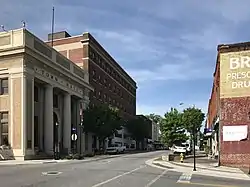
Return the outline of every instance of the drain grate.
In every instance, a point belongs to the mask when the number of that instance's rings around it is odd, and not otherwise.
[[[55,171],[49,171],[47,172],[42,172],[43,175],[58,175],[62,173],[63,172]]]

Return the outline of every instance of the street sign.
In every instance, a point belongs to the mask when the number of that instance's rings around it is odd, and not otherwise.
[[[71,139],[74,141],[78,140],[77,139],[77,134],[72,134]]]
[[[75,131],[76,129],[77,128],[73,127],[72,130]]]

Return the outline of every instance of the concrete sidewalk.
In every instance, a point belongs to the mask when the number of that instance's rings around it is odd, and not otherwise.
[[[165,161],[158,159],[160,158],[157,158],[146,161],[146,164],[152,166],[152,167],[156,167],[160,169],[175,171],[185,173],[192,173],[197,175],[201,175],[217,177],[244,180],[250,180],[250,176],[244,173],[244,172],[237,168],[225,167],[219,167],[211,164],[210,166],[206,165],[198,164],[196,166],[196,170],[198,171],[193,171],[193,163],[189,163],[169,162]]]
[[[111,158],[119,157],[122,155],[100,155],[102,156],[86,157],[81,160],[72,160],[68,159],[56,160],[52,159],[40,160],[27,160],[23,161],[15,160],[8,160],[0,161],[0,166],[3,165],[7,166],[16,165],[31,165],[48,164],[59,163],[82,162],[88,162],[101,160]]]

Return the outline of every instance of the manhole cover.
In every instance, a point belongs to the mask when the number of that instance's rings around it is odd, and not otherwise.
[[[55,171],[49,171],[47,172],[42,172],[43,175],[58,175],[62,173],[63,172]]]

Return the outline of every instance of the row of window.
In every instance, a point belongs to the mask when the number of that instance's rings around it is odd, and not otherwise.
[[[114,78],[116,80],[124,87],[134,95],[136,94],[136,90],[121,77],[119,73],[115,70],[106,62],[105,61],[100,55],[96,53],[90,48],[89,53],[90,58],[101,68],[108,74]]]
[[[110,82],[109,84],[106,78],[102,79],[101,75],[99,75],[97,76],[95,71],[93,69],[92,73],[92,76],[94,81],[98,81],[99,84],[104,85],[106,88],[110,88],[109,89],[112,93],[116,94],[123,99],[124,99],[125,96],[125,98],[130,104],[135,105],[135,98],[133,98],[128,95],[124,95],[121,89],[118,87],[114,85],[112,86]]]
[[[123,111],[125,112],[132,113],[134,112],[132,111],[127,108],[121,103],[117,101],[114,99],[113,99],[105,93],[103,95],[102,91],[94,91],[93,96],[101,101],[102,101],[111,105],[118,108]]]

